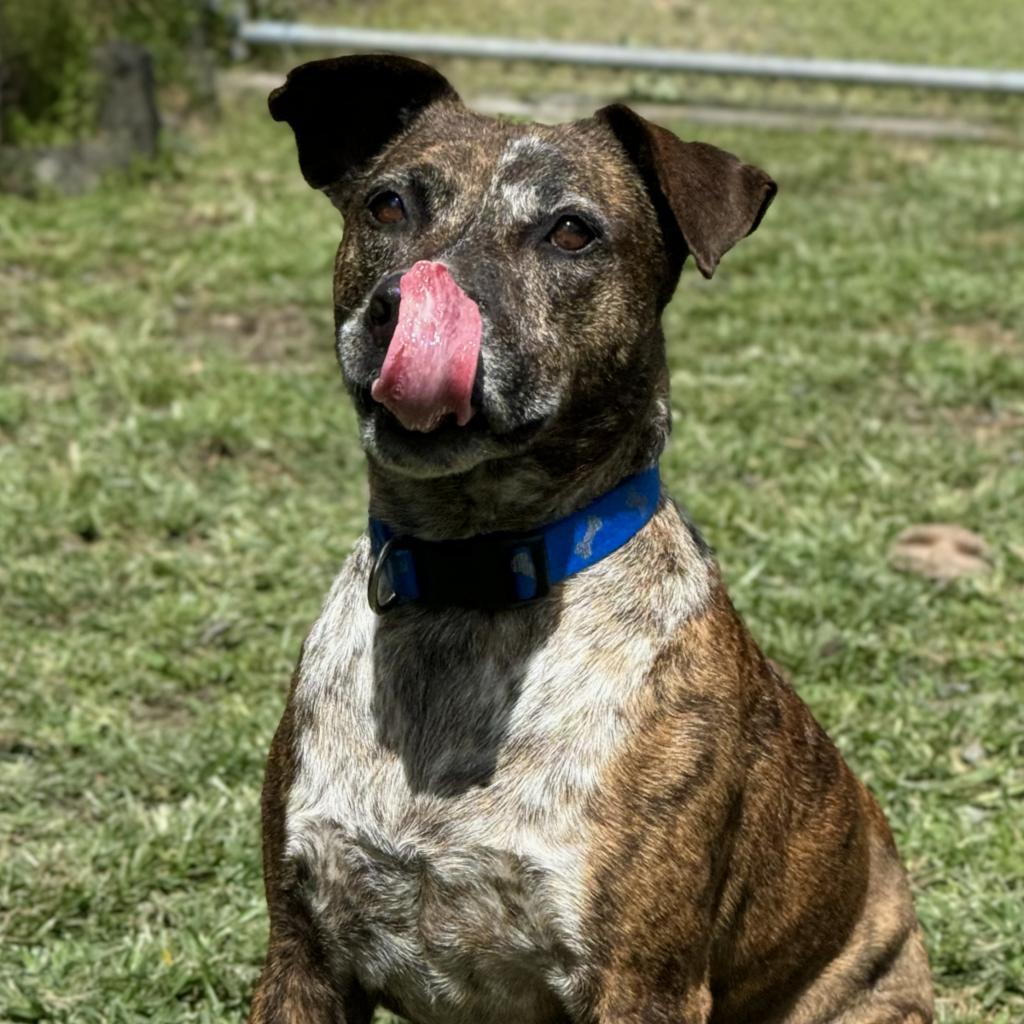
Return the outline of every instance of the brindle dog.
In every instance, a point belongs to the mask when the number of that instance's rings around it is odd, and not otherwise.
[[[718,567],[697,531],[664,494],[653,518],[626,546],[528,604],[500,611],[407,604],[379,617],[367,604],[370,540],[356,544],[305,644],[268,764],[263,800],[265,880],[271,920],[268,953],[249,1019],[256,1024],[365,1024],[380,1003],[421,1024],[667,1023],[892,1024],[933,1020],[929,971],[905,876],[884,816],[806,708],[762,654],[728,600]],[[724,252],[756,228],[776,190],[768,175],[709,145],[683,142],[622,106],[608,106],[589,119],[555,127],[501,122],[469,111],[439,73],[411,59],[369,56],[319,61],[297,68],[270,98],[271,113],[294,128],[302,172],[343,212],[345,227],[334,274],[338,358],[358,415],[369,467],[370,513],[401,532],[432,540],[531,528],[563,517],[657,460],[669,433],[668,375],[660,318],[688,254],[709,278]],[[373,396],[401,300],[396,276],[424,259],[442,267],[480,310],[482,337],[470,419],[410,424]]]

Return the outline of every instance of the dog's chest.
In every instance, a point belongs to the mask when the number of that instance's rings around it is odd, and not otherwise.
[[[295,700],[299,763],[288,806],[288,849],[303,867],[315,913],[329,938],[339,971],[352,968],[365,988],[391,996],[415,1021],[550,1021],[585,998],[585,945],[581,931],[589,821],[588,812],[601,775],[619,747],[632,681],[640,683],[651,656],[651,642],[629,630],[604,629],[574,643],[580,629],[539,612],[509,631],[491,624],[470,631],[413,617],[376,619],[365,607],[359,574],[351,565],[339,580],[306,648]]]

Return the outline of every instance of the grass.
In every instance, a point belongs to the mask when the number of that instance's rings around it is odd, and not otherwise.
[[[391,0],[389,4],[345,3],[335,0],[294,0],[293,6],[304,21],[471,35],[494,35],[541,39],[582,40],[630,45],[661,46],[812,57],[1007,67],[1018,64],[1006,34],[1024,23],[1016,0],[962,0],[940,5],[929,0],[908,0],[896,8],[885,0],[862,0],[855,4],[831,0],[812,5],[803,0],[733,0],[728,6],[709,0],[586,0],[586,4],[534,4],[513,0],[494,0],[486,5],[467,0],[442,0],[430,5],[417,0]]]
[[[290,0],[301,21],[384,29],[557,40],[846,60],[871,60],[1002,69],[1020,66],[1020,48],[1011,42],[1024,34],[1024,14],[1018,0],[904,0],[896,5],[884,0],[821,0],[815,4],[804,0],[730,0],[589,0],[573,3],[526,3],[521,0],[433,0],[391,0],[387,3],[347,3],[336,0]],[[598,101],[608,95],[715,106],[763,107],[829,114],[852,110],[859,113],[963,118],[1002,124],[1017,132],[1024,131],[1024,112],[1019,97],[940,92],[686,74],[661,74],[498,62],[447,61],[445,65],[469,95],[487,90],[517,95],[584,94]],[[296,50],[289,55],[294,63],[310,58],[310,51]]]
[[[338,225],[331,207],[300,181],[288,133],[242,99],[216,128],[194,130],[168,173],[73,200],[0,200],[0,674],[4,696],[0,734],[0,1021],[233,1023],[242,1020],[266,936],[258,858],[258,793],[264,756],[299,644],[365,515],[362,462],[331,354],[329,274]],[[914,881],[946,1024],[1009,1024],[1024,1017],[1022,637],[1024,611],[1024,182],[1018,150],[909,143],[846,135],[737,132],[674,126],[738,151],[774,172],[783,191],[759,232],[730,255],[712,283],[689,271],[667,316],[677,424],[664,474],[718,549],[737,605],[888,810]],[[981,532],[995,551],[990,577],[941,586],[889,569],[886,546],[907,523],[952,520]]]

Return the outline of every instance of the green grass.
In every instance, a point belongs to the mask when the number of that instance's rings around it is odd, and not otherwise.
[[[419,0],[392,0],[388,4],[352,3],[341,0],[294,0],[293,5],[305,21],[472,35],[495,35],[542,39],[582,40],[630,45],[661,46],[812,57],[1008,67],[1019,64],[1011,38],[1024,30],[1024,15],[1015,0],[961,0],[955,3],[938,3],[933,0],[908,0],[897,6],[885,0],[860,0],[856,4],[827,0],[812,5],[805,0],[733,0],[728,5],[705,0],[587,0],[583,3],[530,4],[517,0],[493,0],[485,5],[471,0],[438,0],[428,5]]]
[[[240,1021],[266,937],[258,858],[258,796],[263,760],[298,646],[365,515],[363,465],[332,357],[329,277],[338,224],[333,209],[298,178],[289,134],[246,100],[176,156],[176,172],[75,200],[0,200],[0,671],[4,696],[0,734],[0,1020],[75,1023]],[[1024,1017],[1022,636],[1024,608],[1024,173],[1017,150],[896,143],[855,136],[741,133],[675,126],[757,160],[776,175],[783,191],[759,232],[730,255],[710,284],[689,270],[667,316],[677,424],[664,474],[718,549],[737,605],[888,810],[914,881],[947,1024],[1009,1024]],[[931,519],[958,522],[982,532],[995,549],[992,576],[942,587],[889,569],[885,549],[902,526]]]
[[[856,0],[771,0],[578,0],[574,3],[528,3],[521,0],[432,0],[391,0],[381,3],[334,0],[290,0],[299,18],[308,22],[467,35],[489,35],[814,58],[873,60],[1001,69],[1021,67],[1020,38],[1024,37],[1024,9],[1018,0]],[[656,74],[508,62],[445,62],[469,95],[482,91],[532,95],[570,92],[595,97],[633,97],[709,105],[733,105],[803,110],[959,117],[1003,123],[1024,132],[1024,111],[1019,97],[922,91],[685,74]],[[277,61],[280,51],[256,48],[255,54]],[[310,51],[296,50],[289,55],[295,63],[310,58]]]

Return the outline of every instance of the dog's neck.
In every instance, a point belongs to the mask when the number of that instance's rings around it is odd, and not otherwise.
[[[668,435],[667,410],[655,402],[646,430],[623,431],[615,444],[604,447],[601,458],[585,462],[573,458],[573,449],[557,440],[533,447],[521,455],[479,465],[467,473],[428,479],[415,479],[394,472],[369,460],[370,514],[400,533],[431,540],[457,539],[500,531],[530,530],[560,519],[614,488],[622,479],[646,469],[657,461]]]

